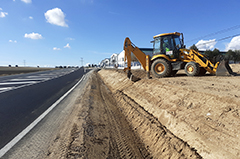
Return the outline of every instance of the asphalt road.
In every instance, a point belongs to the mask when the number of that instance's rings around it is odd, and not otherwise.
[[[60,70],[48,71],[26,74],[10,76],[0,78],[0,149],[2,148],[18,134],[37,118],[40,115],[47,109],[58,99],[73,86],[74,86],[85,73],[83,68],[78,69],[64,69]]]

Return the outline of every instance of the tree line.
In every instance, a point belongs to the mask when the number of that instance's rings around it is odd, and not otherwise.
[[[223,56],[226,60],[230,60],[234,62],[235,63],[240,61],[240,50],[229,50],[226,52],[221,52],[217,49],[216,48],[213,50],[207,50],[203,52],[205,53],[203,53],[209,60],[214,62],[216,58],[216,57],[221,56]],[[197,51],[199,51],[195,44],[194,44],[189,48]]]

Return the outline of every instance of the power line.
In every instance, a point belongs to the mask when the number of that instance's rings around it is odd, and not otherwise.
[[[212,33],[208,34],[204,36],[199,37],[188,41],[185,43],[191,42],[196,40],[201,39],[215,35],[219,34],[233,30],[235,30],[239,28],[240,28],[240,25],[238,25],[225,29]]]
[[[238,36],[240,36],[240,34],[236,34],[231,36],[225,37],[220,39],[207,42],[197,45],[199,46],[204,45],[215,42],[224,40]]]

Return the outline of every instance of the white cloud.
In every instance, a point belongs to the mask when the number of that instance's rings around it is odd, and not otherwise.
[[[231,50],[229,49],[234,50],[240,50],[240,36],[237,36],[231,39],[233,40],[229,41],[231,42],[227,44],[226,47],[226,51]]]
[[[33,1],[31,0],[21,0],[22,2],[27,3],[31,3]]]
[[[60,48],[54,47],[53,50],[62,50]]]
[[[2,18],[7,17],[5,16],[9,14],[6,12],[0,12],[0,17]]]
[[[71,48],[68,42],[66,46],[63,47],[66,48]]]
[[[42,39],[43,38],[41,34],[37,33],[33,33],[35,32],[28,34],[27,33],[23,36],[26,38],[35,39]]]
[[[7,17],[5,16],[9,14],[6,12],[0,12],[0,18],[2,18]],[[0,8],[1,11],[3,9],[1,8]]]
[[[17,41],[16,40],[12,41],[14,40],[9,40],[9,42],[13,43],[17,43]]]
[[[201,50],[209,50],[214,49],[214,48],[216,44],[217,43],[215,39],[211,40],[201,40],[199,41],[195,44],[198,49]]]
[[[31,16],[29,16],[29,19],[33,19],[33,17]]]
[[[65,15],[62,11],[62,10],[58,8],[54,8],[54,9],[49,10],[44,14],[46,19],[48,23],[64,27],[68,27],[68,26],[65,21]]]

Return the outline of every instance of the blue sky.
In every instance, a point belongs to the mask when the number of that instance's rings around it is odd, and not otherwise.
[[[240,0],[173,0],[169,1],[157,0],[0,0],[0,66],[15,65],[23,66],[25,61],[26,66],[32,66],[81,65],[81,58],[83,58],[83,64],[90,63],[98,63],[105,58],[109,57],[114,53],[120,53],[123,48],[124,38],[129,37],[136,46],[151,48],[152,44],[150,42],[153,38],[153,36],[161,33],[174,32],[176,31],[184,33],[185,43],[188,47],[194,44],[217,40],[228,36],[235,35],[240,33],[240,27],[219,33],[212,36],[201,38],[206,35],[229,28],[240,25],[239,16],[240,18]],[[227,49],[240,49],[240,37],[237,37],[211,43],[211,46],[200,46],[209,49],[217,48],[223,51]]]

